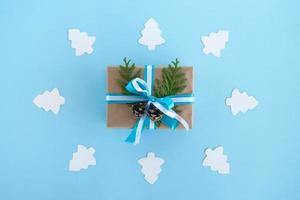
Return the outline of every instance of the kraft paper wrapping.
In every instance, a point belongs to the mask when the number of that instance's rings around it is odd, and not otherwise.
[[[136,117],[133,115],[131,107],[126,104],[107,104],[107,128],[132,128],[136,121]],[[119,72],[119,66],[107,66],[107,93],[122,93],[121,89],[117,82],[118,79],[120,79]],[[185,105],[178,105],[178,109],[182,111],[178,114],[184,118],[192,129],[192,125],[193,113],[192,104],[187,104]],[[193,67],[183,67],[183,72],[186,73],[187,82],[187,86],[182,93],[193,93]],[[168,66],[155,66],[155,79],[160,79],[161,77],[162,68]],[[142,70],[142,79],[143,77],[143,73],[144,67],[138,65],[137,68]],[[160,128],[167,128],[162,123]],[[177,128],[184,128],[181,125]]]

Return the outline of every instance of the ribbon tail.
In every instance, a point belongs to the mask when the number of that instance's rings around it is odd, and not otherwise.
[[[132,129],[130,134],[125,141],[129,143],[134,143],[135,145],[139,143],[140,141],[140,139],[141,133],[145,127],[145,123],[144,123],[146,118],[145,114],[143,117],[139,118]]]
[[[150,130],[154,130],[155,128],[155,122],[153,121],[148,117],[146,118],[144,123],[146,124],[146,128]]]
[[[153,105],[162,112],[166,115],[172,118],[175,118],[176,114],[177,115],[172,109],[168,109],[161,105],[160,103],[156,102],[152,102]]]
[[[186,119],[184,119],[179,115],[177,114],[175,117],[175,119],[183,125],[187,132],[189,130],[189,126],[187,122],[184,120]]]
[[[150,130],[154,130],[155,128],[155,122],[151,120],[149,120],[149,128]]]
[[[179,124],[177,120],[174,118],[172,118],[166,115],[164,115],[161,120],[161,122],[173,130],[176,129]]]
[[[183,125],[183,126],[186,130],[187,131],[189,130],[189,126],[187,122],[179,115],[172,110],[169,110],[175,114],[175,117],[174,118],[167,115],[164,115],[162,119],[161,120],[162,124],[163,123],[172,129],[176,129],[179,124],[179,123]]]

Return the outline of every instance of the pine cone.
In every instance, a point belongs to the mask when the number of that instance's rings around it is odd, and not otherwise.
[[[152,121],[156,122],[161,120],[163,116],[163,113],[152,104],[150,104],[150,106],[148,110],[147,109],[147,114]]]
[[[138,118],[143,116],[146,112],[145,105],[146,107],[146,102],[139,102],[132,105],[132,111],[134,115]]]
[[[152,104],[150,104],[150,106],[148,110],[146,111],[145,107],[147,103],[145,102],[140,102],[133,104],[132,109],[133,114],[138,118],[143,116],[143,115],[147,113],[148,117],[153,121],[155,122],[159,121],[163,117],[163,113]]]

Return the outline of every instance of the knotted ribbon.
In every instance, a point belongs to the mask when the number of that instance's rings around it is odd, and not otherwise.
[[[186,130],[189,130],[189,126],[187,122],[180,116],[172,110],[175,104],[189,104],[194,102],[194,98],[192,94],[182,94],[158,98],[152,95],[154,76],[154,65],[146,65],[144,70],[144,74],[145,80],[140,78],[136,78],[130,81],[126,86],[126,90],[134,95],[112,94],[107,94],[106,99],[107,103],[115,103],[122,104],[126,103],[143,102],[147,102],[145,108],[147,111],[151,104],[164,114],[161,120],[162,123],[166,125],[172,129],[175,129],[180,122]],[[131,131],[130,135],[127,137],[126,142],[137,144],[139,143],[142,131],[146,128],[151,129],[155,129],[155,123],[149,118],[147,114],[144,114],[142,117],[138,118],[136,122]]]

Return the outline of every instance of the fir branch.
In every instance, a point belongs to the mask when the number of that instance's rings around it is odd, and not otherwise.
[[[124,61],[124,65],[120,65],[119,67],[119,71],[120,79],[117,79],[117,83],[120,87],[122,91],[123,94],[127,94],[127,95],[131,94],[126,90],[126,85],[133,79],[139,77],[141,77],[141,69],[136,69],[135,63],[132,63],[131,65],[131,59],[127,60],[126,56],[123,60]]]
[[[154,88],[154,92],[155,96],[159,98],[172,95],[175,95],[181,92],[186,88],[187,84],[187,80],[186,75],[183,71],[181,66],[179,66],[179,61],[176,57],[175,61],[173,61],[169,64],[167,68],[163,68],[162,71],[162,77],[160,80],[156,78],[156,83]],[[173,108],[173,109],[176,113],[180,113],[181,111],[176,104]],[[155,126],[159,127],[161,123],[161,121],[157,121]]]
[[[154,93],[156,97],[160,98],[161,97],[173,95],[177,94],[181,92],[186,88],[187,84],[187,79],[185,74],[183,71],[181,66],[179,66],[179,61],[176,57],[175,61],[173,61],[169,64],[167,68],[163,68],[162,71],[162,76],[161,80],[157,79],[156,80],[156,84],[154,89]]]

